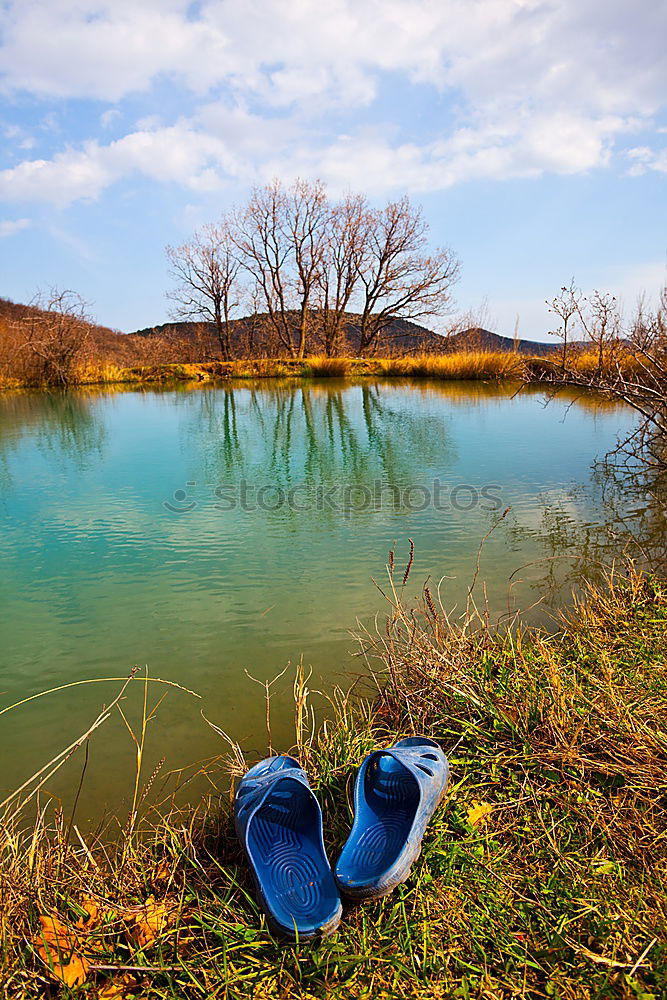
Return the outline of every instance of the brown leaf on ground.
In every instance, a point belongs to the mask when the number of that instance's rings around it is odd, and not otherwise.
[[[54,961],[53,969],[49,970],[56,979],[61,981],[68,986],[74,986],[83,984],[86,980],[88,973],[89,966],[87,961],[83,955],[72,954],[70,961],[63,966]]]
[[[89,930],[96,926],[99,921],[101,914],[101,907],[99,902],[92,897],[86,896],[81,901],[81,906],[87,914],[87,918],[82,917],[78,919],[76,924],[77,928],[84,928]]]
[[[40,929],[33,939],[33,945],[46,966],[50,976],[68,986],[80,985],[86,980],[88,972],[88,962],[79,949],[80,945],[76,932],[55,915],[39,915]]]
[[[125,973],[103,986],[98,995],[99,1000],[129,1000],[135,996],[140,985],[133,974]]]
[[[142,908],[134,917],[128,932],[131,939],[139,948],[143,948],[153,943],[155,939],[167,929],[175,916],[176,904],[172,901],[166,900],[158,902],[153,896],[149,896]]]
[[[172,863],[165,861],[161,862],[155,870],[154,877],[154,881],[162,881],[169,880],[172,876],[174,871],[174,867]]]

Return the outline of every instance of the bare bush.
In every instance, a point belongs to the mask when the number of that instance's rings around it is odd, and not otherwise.
[[[568,358],[568,347],[572,339],[572,332],[578,317],[579,309],[582,293],[576,286],[573,277],[568,286],[562,286],[558,295],[546,303],[550,312],[556,315],[562,321],[557,329],[548,331],[550,335],[557,337],[562,340],[562,354],[561,358],[562,370],[566,370]]]
[[[630,406],[639,414],[640,421],[630,437],[619,445],[619,454],[661,472],[667,471],[667,284],[661,291],[657,306],[649,310],[641,300],[629,323],[625,322],[616,300],[612,295],[595,292],[587,299],[572,284],[555,299],[555,310],[563,320],[559,335],[563,340],[563,351],[559,370],[545,362],[547,376],[556,383],[593,389]],[[576,355],[568,354],[568,332],[572,330],[573,319],[578,323],[591,348]]]
[[[77,371],[90,356],[92,343],[91,334],[91,322],[86,313],[86,307],[80,296],[70,290],[59,291],[54,289],[46,296],[39,297],[20,315],[7,323],[8,330],[3,342],[2,361],[6,372],[26,382],[62,387],[66,387],[77,380]]]

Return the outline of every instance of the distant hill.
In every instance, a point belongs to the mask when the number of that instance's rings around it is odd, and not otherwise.
[[[447,353],[476,350],[496,352],[518,352],[535,356],[546,356],[558,349],[558,342],[547,343],[525,340],[516,341],[481,328],[470,328],[447,335],[441,335],[418,324],[402,319],[395,319],[385,332],[377,353],[383,355],[401,355],[419,352],[432,353]],[[185,322],[173,322],[135,331],[133,337],[158,337],[167,339],[194,340],[204,336],[212,338],[214,331],[212,324]],[[260,314],[232,321],[232,341],[239,345],[246,345],[250,337],[254,335],[253,349],[260,354],[269,348],[263,330],[266,325],[266,315]],[[344,328],[347,345],[343,353],[355,356],[359,354],[359,317],[351,313]]]
[[[384,333],[383,342],[378,352],[382,354],[406,354],[421,351],[441,352],[446,349],[444,338],[430,330],[405,320],[396,319]],[[254,354],[266,354],[271,352],[268,314],[256,314],[232,321],[232,345],[235,353]],[[215,349],[213,324],[181,321],[168,323],[135,331],[132,336],[151,338],[156,337],[167,339],[197,340],[203,337],[211,339],[211,348]],[[344,327],[345,346],[342,353],[355,356],[360,353],[360,329],[358,316],[350,314]],[[317,330],[315,321],[310,337],[309,351],[314,352],[322,349],[317,339]],[[297,320],[293,313],[295,329]]]
[[[189,322],[171,322],[125,334],[102,325],[91,322],[89,329],[94,351],[99,357],[121,365],[128,365],[166,361],[192,361],[205,360],[220,355],[212,324]],[[518,352],[541,357],[557,351],[560,345],[557,341],[547,343],[507,338],[480,327],[475,327],[441,335],[421,325],[402,319],[394,319],[386,332],[375,354],[400,356],[418,353],[449,353],[460,351]],[[232,326],[233,352],[235,356],[258,357],[271,355],[272,350],[267,333],[268,324],[266,314],[256,314],[234,320]],[[44,310],[34,306],[15,303],[5,298],[0,298],[0,325],[23,321],[32,316],[44,315]],[[345,343],[342,353],[358,357],[360,337],[359,315],[349,314],[344,329]],[[321,350],[314,331],[309,348],[311,354]]]
[[[560,343],[556,340],[546,343],[520,339],[516,340],[494,333],[483,328],[476,327],[467,329],[452,334],[446,338],[449,351],[462,351],[479,350],[493,352],[516,352],[528,355],[542,357],[553,353],[559,349]],[[573,344],[573,348],[584,344]]]

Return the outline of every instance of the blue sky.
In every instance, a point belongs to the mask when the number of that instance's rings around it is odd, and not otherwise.
[[[168,320],[165,243],[177,244],[270,178],[321,177],[334,195],[349,189],[363,191],[376,203],[406,192],[425,209],[435,243],[452,247],[463,261],[456,299],[459,312],[476,311],[492,329],[511,336],[517,316],[522,337],[544,339],[551,320],[543,302],[574,276],[583,289],[613,291],[630,310],[639,292],[656,293],[667,272],[667,4],[650,0],[345,0],[217,0],[188,3],[177,0],[22,0],[0,3],[0,295],[24,302],[51,286],[78,290],[99,322],[127,331]]]

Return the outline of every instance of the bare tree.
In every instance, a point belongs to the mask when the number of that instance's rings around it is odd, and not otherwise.
[[[325,250],[327,242],[326,234],[329,217],[329,209],[324,187],[320,181],[310,182],[298,179],[288,191],[286,218],[294,270],[295,288],[298,310],[298,341],[296,356],[301,359],[305,356],[312,300],[322,269]]]
[[[229,360],[232,352],[231,341],[232,316],[238,306],[239,296],[238,278],[240,265],[231,236],[228,222],[224,220],[218,224],[207,224],[200,228],[190,241],[178,247],[167,246],[166,251],[170,266],[170,272],[177,285],[167,296],[175,303],[172,313],[173,317],[212,324],[223,360]]]
[[[562,338],[562,371],[566,370],[568,354],[568,346],[571,336],[573,324],[580,315],[582,293],[576,286],[573,278],[568,286],[562,286],[560,293],[551,300],[546,302],[549,310],[560,318],[561,324],[556,331],[548,331],[550,335]]]
[[[325,246],[327,220],[329,210],[324,187],[319,181],[311,182],[299,180],[286,189],[276,180],[261,188],[254,188],[246,209],[238,213],[235,240],[242,262],[261,292],[269,322],[281,347],[291,356],[301,358],[305,356],[314,294],[318,284]]]
[[[267,312],[268,321],[279,345],[292,356],[296,354],[288,312],[287,263],[290,251],[287,235],[287,195],[278,180],[262,188],[255,188],[246,207],[235,215],[234,241],[244,266],[260,293]]]
[[[614,360],[615,380],[609,388],[612,394],[634,408],[642,417],[635,439],[635,451],[647,465],[663,473],[667,472],[667,282],[661,289],[657,306],[654,310],[646,310],[641,300],[631,324],[625,350],[635,364],[625,367],[617,356]]]
[[[414,208],[406,195],[398,201],[389,203],[383,210],[368,212],[364,232],[363,256],[358,267],[358,275],[363,297],[360,321],[360,348],[362,352],[375,349],[379,339],[395,318],[414,320],[445,313],[451,302],[451,289],[459,275],[460,265],[454,254],[449,249],[439,249],[430,254],[425,253],[429,228],[420,210]]]
[[[369,212],[365,197],[361,195],[350,195],[341,202],[332,206],[329,216],[322,265],[319,276],[320,295],[319,308],[320,332],[325,354],[331,356],[340,353],[343,340],[343,330],[346,314],[358,283],[363,258],[366,230],[369,218]]]
[[[177,316],[199,320],[207,316],[219,331],[223,358],[231,354],[229,312],[239,304],[239,283],[246,301],[252,299],[255,312],[262,315],[262,348],[302,359],[318,338],[329,356],[340,351],[346,319],[359,312],[360,352],[375,350],[383,334],[396,319],[411,320],[442,314],[448,310],[452,286],[459,274],[459,263],[451,251],[442,249],[427,253],[428,225],[406,197],[379,210],[371,210],[362,195],[351,195],[332,205],[321,182],[298,180],[287,187],[276,180],[253,190],[247,204],[222,225],[204,227],[184,246],[166,249],[178,287],[169,295],[177,304]],[[238,337],[239,344],[248,334],[255,347],[255,326],[246,322]],[[240,268],[248,280],[239,282]]]
[[[615,297],[608,293],[600,293],[596,289],[587,301],[588,311],[579,307],[578,312],[581,323],[587,338],[597,350],[598,360],[598,371],[602,370],[606,360],[610,361],[613,352],[619,343],[620,339],[621,318]]]

